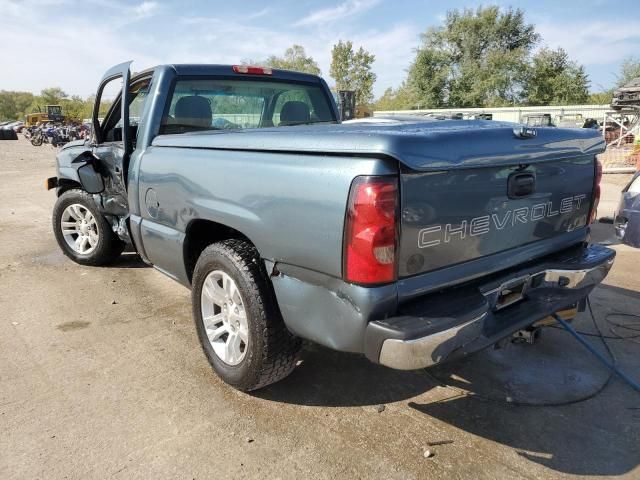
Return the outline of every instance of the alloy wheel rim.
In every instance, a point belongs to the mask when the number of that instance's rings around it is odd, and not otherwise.
[[[248,344],[248,323],[243,301],[235,282],[226,272],[219,270],[214,270],[208,274],[204,281],[201,296],[201,310],[204,327],[210,344],[215,354],[225,363],[232,366],[238,365],[246,356]]]
[[[68,246],[75,252],[81,255],[87,255],[93,252],[97,246],[99,241],[99,232],[96,220],[92,213],[84,206],[80,204],[71,204],[64,209],[61,218],[61,231],[64,239]]]

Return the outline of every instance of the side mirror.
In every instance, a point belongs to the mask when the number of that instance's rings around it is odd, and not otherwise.
[[[104,191],[104,182],[102,177],[96,170],[93,163],[88,163],[78,167],[77,171],[79,180],[84,190],[91,194],[98,194]]]

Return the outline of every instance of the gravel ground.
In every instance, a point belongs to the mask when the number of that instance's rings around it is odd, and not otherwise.
[[[507,399],[544,402],[574,399],[596,390],[607,378],[607,372],[563,331],[547,329],[537,345],[510,345],[504,349],[481,352],[470,359],[430,371],[400,372],[371,364],[363,358],[311,346],[304,351],[302,363],[287,380],[251,395],[235,392],[215,377],[200,349],[190,315],[189,291],[129,255],[112,268],[89,268],[74,264],[61,254],[51,233],[50,214],[55,195],[43,189],[43,179],[54,174],[54,148],[34,147],[23,140],[0,142],[0,423],[0,479],[61,478],[319,478],[558,478],[572,476],[640,478],[640,396],[615,378],[596,398],[570,406],[527,408],[508,405]],[[611,239],[611,225],[599,224],[593,238],[613,243],[619,257],[608,279],[592,296],[600,326],[608,332],[603,315],[613,311],[640,312],[640,253]],[[640,345],[627,341],[610,341],[621,367],[637,378],[640,371]],[[624,176],[605,176],[603,210],[612,209]],[[584,314],[574,323],[579,329],[593,331],[589,318]],[[456,385],[456,390],[439,386],[432,375]]]

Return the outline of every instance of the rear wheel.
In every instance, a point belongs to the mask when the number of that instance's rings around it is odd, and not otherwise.
[[[34,146],[41,146],[43,142],[43,138],[41,134],[36,133],[36,134],[31,137],[31,144]]]
[[[82,190],[74,189],[63,193],[58,199],[54,207],[52,220],[54,233],[57,241],[64,254],[79,264],[97,266],[113,262],[122,252],[125,245],[112,230],[108,222],[97,209],[91,196]]]
[[[214,370],[225,382],[242,391],[255,390],[280,380],[290,374],[294,368],[302,342],[286,329],[265,270],[255,248],[247,240],[231,239],[208,246],[201,254],[196,265],[193,277],[192,302],[194,319],[203,350]]]

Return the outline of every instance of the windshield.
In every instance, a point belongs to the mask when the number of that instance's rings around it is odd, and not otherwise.
[[[160,134],[181,133],[192,131],[224,129],[244,129],[285,126],[336,121],[330,101],[322,87],[318,84],[286,82],[277,80],[247,79],[223,79],[216,77],[178,80],[170,97],[170,102],[163,118]]]

